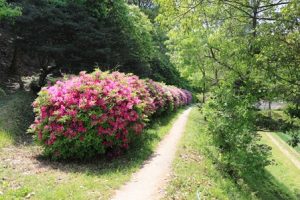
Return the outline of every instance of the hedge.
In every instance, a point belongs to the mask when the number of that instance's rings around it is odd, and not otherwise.
[[[83,72],[78,76],[73,76],[61,81],[57,81],[54,85],[42,88],[33,104],[34,110],[36,117],[34,123],[29,127],[29,132],[34,133],[38,142],[43,145],[45,155],[55,158],[63,159],[76,158],[83,159],[90,158],[110,152],[119,153],[129,148],[129,146],[142,132],[150,116],[171,112],[180,107],[191,103],[192,99],[192,95],[189,91],[170,86],[150,80],[143,80],[134,75],[117,72],[110,73],[97,70],[90,74]]]

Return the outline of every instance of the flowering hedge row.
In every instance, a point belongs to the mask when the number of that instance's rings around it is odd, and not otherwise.
[[[88,158],[109,152],[119,152],[129,147],[130,142],[134,141],[135,138],[142,133],[146,121],[154,114],[158,115],[164,112],[170,112],[181,106],[189,104],[192,100],[192,96],[189,91],[170,86],[150,80],[143,80],[134,75],[117,72],[110,73],[97,70],[91,74],[87,74],[83,72],[78,76],[69,78],[63,81],[57,81],[55,85],[43,88],[40,92],[38,98],[34,101],[33,105],[36,118],[29,130],[37,136],[37,140],[43,145],[45,154],[54,158]]]

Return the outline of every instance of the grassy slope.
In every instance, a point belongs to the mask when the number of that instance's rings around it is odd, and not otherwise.
[[[28,170],[19,170],[20,166],[16,166],[5,163],[5,168],[0,168],[0,177],[4,177],[0,182],[0,190],[3,195],[0,195],[0,199],[22,199],[27,196],[31,199],[41,200],[45,199],[49,200],[53,199],[74,199],[78,200],[83,199],[107,199],[113,194],[114,190],[121,186],[125,182],[129,180],[132,173],[139,169],[144,160],[148,158],[164,135],[169,131],[173,123],[177,117],[183,110],[179,111],[169,115],[154,120],[146,131],[142,138],[132,148],[126,155],[112,161],[102,160],[98,160],[91,163],[66,163],[50,162],[46,160],[37,160],[35,157],[29,156],[30,160],[24,160],[24,167],[28,166]],[[36,145],[18,146],[17,148],[24,156],[36,150]],[[13,151],[11,155],[7,155],[8,153],[3,151],[2,155],[0,150],[0,166],[4,165],[1,160],[4,158],[13,158],[14,161],[18,161],[18,158]],[[34,165],[36,169],[30,169],[34,163],[39,163]],[[22,157],[18,162],[23,162]],[[40,164],[41,168],[38,167]]]
[[[272,147],[272,157],[276,163],[277,164],[273,165],[267,167],[267,171],[272,175],[282,184],[289,188],[289,189],[293,194],[297,195],[298,199],[300,199],[300,171],[280,150],[266,135],[262,134],[262,141],[268,145]],[[280,141],[283,146],[293,155],[300,160],[300,158],[299,154],[295,156],[295,152],[286,144],[277,137],[275,133],[272,133],[275,138]]]
[[[282,122],[282,124],[287,123],[285,122],[289,121],[289,118],[286,113],[282,110],[273,110],[272,113],[272,119],[273,123],[278,123],[279,120],[283,121]],[[277,136],[278,136],[284,141],[287,143],[291,138],[292,137],[288,134],[285,134],[285,133],[279,130],[278,130],[275,132]],[[268,116],[268,112],[267,110],[263,110],[259,112],[264,116]],[[300,126],[300,120],[294,119],[294,125],[299,126]],[[296,151],[300,153],[300,143],[297,147],[293,147]]]
[[[296,199],[294,192],[293,192],[287,188],[292,186],[290,183],[280,179],[277,173],[273,173],[270,169],[278,169],[275,165],[268,168],[265,174],[260,177],[248,177],[243,181],[241,180],[236,183],[228,177],[224,176],[215,166],[210,156],[212,149],[210,145],[210,137],[205,132],[205,124],[201,116],[201,114],[195,107],[191,113],[187,126],[185,134],[179,147],[175,161],[173,165],[174,171],[174,175],[167,190],[167,194],[166,199],[197,199],[197,194],[200,194],[201,199],[237,199],[241,200],[246,199],[260,199],[264,200],[281,199]],[[289,170],[288,166],[283,166],[282,170]],[[291,179],[295,176],[289,173],[289,179]]]
[[[291,138],[289,135],[281,132],[275,132],[277,136],[281,138],[281,140],[285,141],[287,143]],[[298,147],[294,147],[295,150],[299,153],[300,153],[300,145],[296,146]]]
[[[199,111],[195,107],[191,113],[186,128],[185,134],[179,147],[175,161],[173,165],[174,171],[174,176],[168,188],[167,199],[196,199],[197,193],[200,194],[201,198],[207,199],[211,199],[215,198],[220,199],[243,199],[244,195],[236,186],[232,181],[223,177],[214,166],[211,159],[207,156],[205,156],[209,149],[210,142],[208,136],[204,134],[205,124]]]
[[[10,144],[23,142],[29,138],[25,133],[27,128],[31,123],[33,119],[33,113],[31,105],[33,101],[34,97],[31,93],[27,92],[20,92],[7,96],[0,96],[0,148],[1,148]]]

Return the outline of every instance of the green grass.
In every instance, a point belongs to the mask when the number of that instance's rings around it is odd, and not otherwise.
[[[190,199],[192,200],[197,199],[197,194],[201,196],[201,199],[219,199],[238,200],[259,199],[263,200],[290,199],[296,199],[295,191],[289,187],[292,187],[291,182],[283,180],[283,182],[276,173],[272,173],[269,167],[266,169],[265,173],[255,177],[251,176],[242,178],[236,182],[218,170],[212,159],[212,155],[215,155],[215,153],[210,137],[205,131],[205,127],[206,125],[199,110],[194,108],[191,113],[186,128],[186,130],[178,150],[176,158],[173,164],[173,176],[167,189],[166,199]],[[292,174],[287,174],[290,180],[298,176],[293,176]],[[284,170],[289,170],[288,166],[285,166]],[[275,168],[278,166],[270,166],[271,168]]]
[[[55,162],[36,157],[31,152],[40,152],[38,147],[34,145],[20,146],[16,147],[11,152],[0,151],[0,166],[5,166],[4,168],[0,167],[0,178],[4,177],[0,181],[0,190],[3,194],[0,199],[22,199],[26,197],[32,199],[41,200],[72,199],[76,200],[97,199],[109,199],[115,190],[130,179],[131,175],[140,168],[142,164],[151,154],[159,142],[170,129],[174,121],[183,110],[183,109],[169,115],[163,116],[152,121],[138,142],[137,141],[126,154],[120,157],[110,161],[105,159],[101,159],[90,162]],[[3,158],[8,158],[13,159],[13,162],[8,160]]]
[[[201,195],[201,199],[241,199],[245,196],[231,180],[224,177],[222,175],[215,167],[212,160],[208,157],[211,147],[211,142],[209,136],[205,134],[205,123],[202,118],[200,111],[195,107],[191,112],[186,126],[186,130],[178,150],[176,158],[173,164],[174,175],[167,190],[167,194],[166,199],[197,199],[197,193]]]
[[[266,144],[272,147],[272,157],[274,160],[276,164],[267,167],[267,171],[281,183],[281,184],[286,186],[290,191],[294,198],[295,199],[300,199],[300,171],[280,150],[273,142],[268,139],[266,135],[262,134],[262,141]],[[283,145],[296,159],[297,157],[300,161],[300,156],[299,154],[295,155],[296,152],[293,152],[293,150],[288,148],[291,148],[277,137],[275,133],[270,133]]]
[[[287,134],[280,132],[276,132],[274,133],[284,141],[287,143],[288,143],[288,142],[291,138],[291,136]],[[298,146],[292,148],[294,148],[299,154],[300,152],[300,146],[298,143]]]
[[[9,145],[13,143],[13,140],[9,133],[0,130],[0,149]]]
[[[26,133],[27,129],[33,120],[33,110],[31,104],[34,99],[34,95],[29,92],[20,91],[13,94],[5,96],[0,96],[0,148],[1,148],[10,144],[17,143],[23,143],[24,141],[29,142],[28,139],[30,138]]]

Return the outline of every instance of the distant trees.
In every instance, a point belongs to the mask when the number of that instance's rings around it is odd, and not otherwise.
[[[22,15],[16,18],[14,23],[10,24],[11,31],[14,35],[14,44],[15,48],[12,62],[9,70],[12,75],[17,69],[16,64],[20,54],[25,53],[38,61],[40,70],[39,87],[45,84],[46,76],[54,70],[59,70],[69,73],[76,73],[82,70],[91,71],[96,65],[105,70],[111,69],[127,72],[131,72],[142,77],[150,77],[159,81],[164,81],[169,84],[181,85],[185,83],[182,81],[178,72],[170,62],[168,57],[164,56],[165,52],[161,52],[157,40],[157,31],[152,22],[137,6],[129,5],[121,0],[114,1],[104,0],[89,1],[89,0],[76,1],[68,0],[11,0],[10,2],[22,9]]]
[[[169,51],[166,45],[166,41],[168,40],[167,31],[155,20],[158,15],[159,7],[156,1],[150,0],[127,0],[128,3],[134,5],[138,6],[148,17],[151,21],[153,25],[153,39],[155,50],[154,56],[150,63],[151,67],[151,72],[149,75],[149,77],[155,80],[159,80],[169,84],[177,85],[181,87],[189,87],[187,83],[188,83],[187,79],[182,79],[181,75],[176,67],[170,60]]]
[[[41,1],[29,0],[21,3],[20,5],[23,9],[23,15],[17,18],[13,26],[14,32],[18,38],[15,42],[17,47],[23,51],[28,52],[39,60],[42,71],[41,75],[40,84],[43,85],[45,76],[55,67],[59,67],[69,72],[76,72],[83,69],[90,70],[96,65],[107,68],[111,67],[124,67],[123,70],[130,66],[131,72],[138,73],[146,73],[148,72],[138,69],[152,58],[153,50],[151,31],[151,23],[146,16],[137,9],[126,5],[120,1],[116,1],[113,3],[106,1],[93,3],[89,1],[76,2],[72,1],[58,2],[41,0]]]

